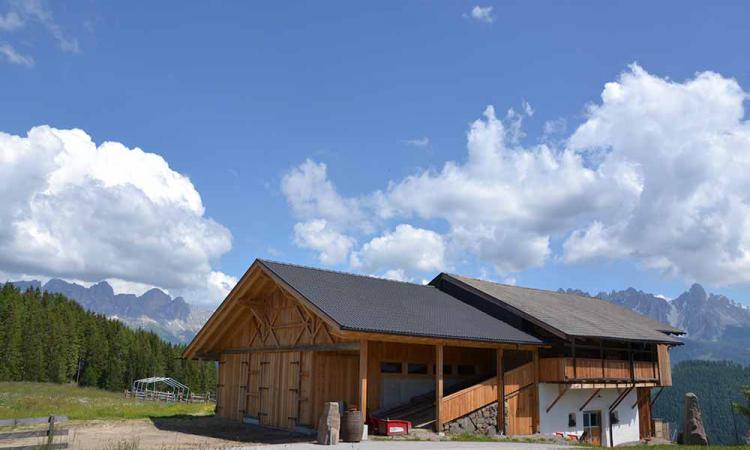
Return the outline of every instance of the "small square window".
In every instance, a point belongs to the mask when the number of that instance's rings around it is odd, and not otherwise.
[[[427,364],[417,363],[408,363],[407,368],[407,373],[410,374],[427,374]]]
[[[458,365],[457,369],[458,375],[465,376],[472,376],[476,374],[476,367],[473,365]]]
[[[576,425],[576,414],[574,413],[569,413],[568,420],[568,427],[575,427]]]
[[[381,362],[380,367],[380,373],[402,373],[402,362]]]

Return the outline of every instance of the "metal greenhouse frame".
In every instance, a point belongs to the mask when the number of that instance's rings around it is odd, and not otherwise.
[[[166,377],[151,377],[133,381],[132,387],[132,391],[135,396],[142,397],[156,397],[162,400],[173,401],[186,398],[190,395],[190,390],[187,386],[172,378]],[[157,390],[160,384],[167,386],[172,391],[163,391]]]

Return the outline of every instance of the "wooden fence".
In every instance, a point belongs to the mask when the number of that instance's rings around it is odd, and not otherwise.
[[[178,402],[193,403],[211,403],[216,401],[216,398],[211,393],[199,394],[195,394],[191,393],[188,395],[177,394],[169,392],[153,391],[149,390],[143,391],[135,391],[125,390],[124,393],[126,399],[132,398],[137,400],[148,401]]]
[[[28,445],[8,447],[0,447],[3,450],[20,450],[43,449],[51,449],[68,448],[68,443],[54,442],[55,436],[68,436],[69,429],[59,427],[59,424],[68,420],[66,416],[50,416],[48,417],[14,419],[6,419],[0,420],[0,427],[10,427],[41,424],[49,424],[45,429],[21,431],[0,432],[0,446],[2,441],[35,438],[43,438],[41,443],[34,445]]]

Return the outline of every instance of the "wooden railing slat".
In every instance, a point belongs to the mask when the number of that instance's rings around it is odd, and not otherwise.
[[[48,437],[48,430],[44,429],[42,430],[23,431],[4,433],[0,433],[0,440],[21,439],[25,438],[38,437]],[[70,430],[66,429],[54,429],[53,432],[54,436],[67,436]],[[1,448],[0,450],[5,450],[5,448]]]
[[[53,449],[63,449],[68,447],[68,443],[54,443],[49,445],[45,444],[35,445],[22,446],[10,447],[3,447],[2,450],[22,450]]]
[[[0,426],[11,426],[28,425],[45,423],[49,423],[51,417],[46,417],[27,418],[15,419],[4,419],[0,420]],[[54,422],[63,422],[68,421],[68,416],[54,416]]]

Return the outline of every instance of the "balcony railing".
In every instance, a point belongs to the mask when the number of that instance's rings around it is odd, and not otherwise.
[[[613,360],[590,358],[557,357],[559,358],[543,358],[539,359],[540,381],[548,382],[597,381],[636,381],[649,382],[658,381],[658,367],[656,362],[646,361],[633,361],[631,371],[631,363],[626,360]]]

